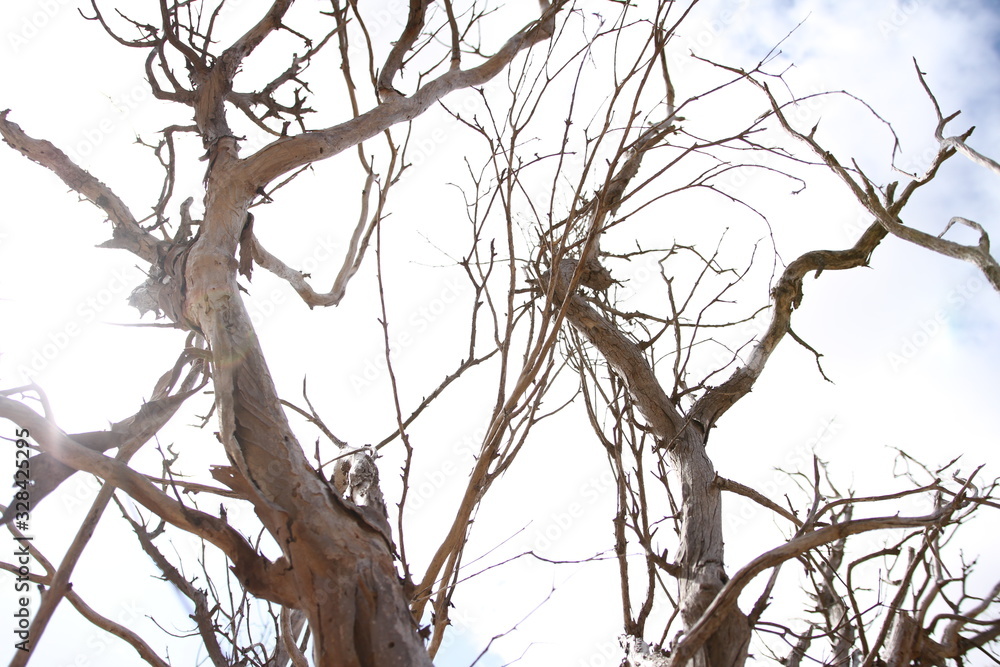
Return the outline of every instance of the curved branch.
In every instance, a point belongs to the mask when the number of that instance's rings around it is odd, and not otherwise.
[[[29,137],[18,125],[7,118],[10,109],[0,112],[0,135],[7,144],[29,159],[50,170],[70,188],[105,212],[113,225],[113,239],[105,243],[101,247],[127,249],[153,265],[158,261],[161,242],[142,228],[124,202],[106,185],[77,165],[62,151],[50,142]]]
[[[772,511],[790,521],[798,528],[803,527],[803,522],[790,512],[751,487],[746,486],[738,482],[717,475],[716,480],[716,484],[721,490],[728,491],[747,498]]]
[[[400,93],[393,88],[393,81],[397,73],[401,70],[406,52],[412,47],[424,26],[426,12],[431,0],[410,0],[407,24],[386,59],[377,81],[377,92],[380,100],[385,101]]]
[[[317,306],[337,306],[346,293],[347,284],[357,271],[365,254],[371,234],[380,217],[382,206],[385,200],[384,190],[380,196],[378,210],[365,232],[368,221],[369,195],[375,180],[375,173],[369,172],[362,194],[362,208],[357,225],[352,235],[349,247],[342,266],[329,293],[318,293],[309,285],[302,273],[291,268],[281,260],[266,250],[255,236],[251,236],[251,250],[254,262],[288,282],[310,308]]]
[[[284,605],[298,606],[298,598],[287,579],[286,569],[280,562],[272,563],[258,554],[241,534],[221,519],[185,506],[161,491],[142,475],[121,462],[102,455],[78,444],[28,407],[11,399],[0,397],[0,416],[28,429],[41,448],[65,465],[93,474],[120,488],[145,507],[178,528],[199,536],[221,549],[233,563],[234,570],[249,591],[258,596]]]
[[[223,52],[220,61],[226,71],[227,77],[231,82],[243,60],[253,52],[260,43],[272,32],[282,27],[282,19],[294,0],[275,0],[263,18]]]
[[[622,332],[588,304],[582,295],[573,293],[567,294],[569,287],[576,284],[573,280],[578,264],[575,260],[563,260],[555,273],[554,303],[566,302],[566,319],[598,350],[626,385],[637,407],[648,422],[653,433],[661,443],[669,447],[688,423],[663,390],[652,368],[635,342],[627,338]],[[578,283],[588,285],[587,277],[585,273]]]
[[[975,264],[984,274],[994,289],[1000,292],[1000,265],[990,253],[990,243],[988,235],[979,223],[959,217],[952,218],[941,235],[935,236],[905,225],[898,219],[894,219],[888,216],[880,216],[879,220],[887,230],[895,236],[940,254]],[[980,239],[976,245],[965,245],[941,238],[956,222],[966,225],[980,232]]]
[[[790,328],[792,311],[800,305],[803,295],[803,281],[806,274],[812,271],[818,274],[825,270],[843,270],[867,265],[872,252],[887,233],[883,226],[876,222],[867,229],[853,247],[845,250],[819,250],[807,252],[788,265],[772,291],[772,319],[761,339],[755,344],[746,364],[735,371],[729,379],[717,387],[710,389],[697,401],[692,410],[692,417],[702,423],[706,429],[711,428],[726,411],[751,390],[775,348]]]
[[[224,665],[228,664],[216,635],[216,628],[212,618],[212,611],[206,591],[199,589],[190,581],[166,558],[153,541],[154,535],[145,526],[129,516],[121,502],[114,498],[123,516],[131,527],[139,542],[142,549],[162,573],[164,578],[175,586],[194,606],[194,612],[189,617],[195,622],[206,651],[214,665]]]
[[[988,169],[1000,176],[1000,163],[980,153],[966,144],[966,140],[975,128],[972,128],[960,136],[945,138],[943,133],[947,124],[961,112],[955,112],[947,117],[943,116],[938,102],[925,79],[925,74],[920,70],[917,60],[913,57],[913,62],[921,85],[933,104],[938,121],[934,135],[936,140],[945,148],[950,148],[962,154],[975,163]]]
[[[727,617],[726,610],[735,605],[742,590],[760,573],[825,544],[846,538],[851,535],[878,530],[900,528],[929,527],[937,525],[950,514],[952,507],[948,506],[932,514],[919,517],[904,517],[894,516],[855,520],[828,526],[795,538],[757,557],[734,574],[707,608],[700,619],[685,635],[672,652],[668,666],[675,667],[686,665],[704,643]]]
[[[853,177],[851,171],[839,163],[835,156],[821,147],[811,133],[807,135],[795,130],[788,121],[781,106],[766,85],[748,76],[748,80],[764,92],[779,123],[786,132],[808,145],[848,187],[859,202],[869,210],[876,219],[851,249],[836,251],[827,250],[807,252],[787,266],[772,293],[773,317],[766,331],[754,348],[746,365],[736,370],[730,378],[720,386],[710,390],[697,402],[692,411],[693,416],[709,429],[730,407],[751,390],[771,354],[785,334],[790,332],[791,312],[801,304],[803,278],[809,271],[816,271],[817,276],[825,269],[838,270],[866,266],[873,251],[898,222],[899,213],[916,190],[933,179],[941,165],[954,153],[949,150],[941,150],[924,175],[910,181],[896,199],[892,199],[893,188],[888,191],[884,205],[870,182],[861,173],[861,184]]]
[[[169,663],[160,658],[150,646],[136,633],[129,628],[102,615],[89,606],[74,590],[70,589],[65,594],[66,599],[78,610],[80,614],[94,625],[121,639],[133,647],[142,659],[154,667],[169,667]]]
[[[207,62],[190,46],[181,41],[177,28],[179,23],[176,19],[178,4],[171,8],[167,4],[167,0],[159,0],[159,5],[163,31],[166,40],[183,55],[192,69],[203,74],[207,69]]]
[[[151,49],[144,63],[147,80],[154,98],[161,100],[172,101],[189,105],[193,103],[194,97],[192,91],[183,87],[173,74],[167,63],[162,43],[158,43],[155,48]],[[169,92],[160,85],[156,77],[153,66],[156,61],[173,89],[173,92]]]
[[[135,40],[130,40],[120,36],[115,32],[106,21],[103,15],[96,4],[96,0],[91,0],[91,6],[95,14],[91,17],[84,14],[82,9],[77,10],[85,20],[99,22],[104,31],[116,42],[120,45],[131,48],[148,48],[157,44],[160,40],[156,35],[155,30],[152,26],[142,25],[134,21],[130,21],[134,26],[147,33],[146,37]]]
[[[519,53],[548,38],[553,34],[556,14],[564,4],[565,0],[546,10],[539,20],[534,21],[510,38],[498,52],[480,65],[470,69],[449,71],[422,86],[410,97],[395,96],[390,100],[351,120],[322,130],[311,131],[292,137],[279,139],[241,161],[243,178],[257,187],[262,187],[284,174],[304,165],[333,156],[370,138],[396,124],[416,118],[446,95],[454,91],[486,83],[506,68]]]

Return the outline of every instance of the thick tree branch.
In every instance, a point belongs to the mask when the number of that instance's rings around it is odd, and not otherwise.
[[[263,17],[239,39],[226,49],[220,58],[226,76],[231,82],[243,60],[255,50],[271,32],[278,30],[282,27],[282,19],[292,4],[294,0],[274,0],[271,6]]]
[[[26,157],[50,170],[70,188],[104,211],[113,225],[113,239],[104,246],[127,249],[151,264],[156,264],[160,257],[159,252],[162,243],[139,226],[126,204],[107,186],[89,173],[72,162],[67,155],[48,141],[31,138],[15,123],[7,119],[10,110],[0,111],[0,134],[6,143]]]
[[[721,477],[716,477],[716,483],[721,490],[728,491],[747,498],[772,511],[791,522],[797,527],[802,527],[803,522],[790,512],[754,489],[733,480]]]
[[[663,390],[653,370],[635,342],[631,340],[587,303],[581,295],[567,292],[577,270],[578,262],[571,260],[563,260],[554,275],[555,290],[553,303],[562,303],[565,299],[566,318],[594,347],[598,349],[627,387],[637,406],[647,421],[651,430],[662,444],[669,447],[688,423]],[[588,285],[586,272],[579,284]]]
[[[124,491],[145,507],[170,523],[186,531],[200,536],[221,549],[234,564],[234,570],[248,590],[261,597],[282,604],[297,605],[297,598],[290,586],[284,564],[271,564],[256,552],[239,532],[220,519],[185,506],[158,489],[142,475],[134,471],[122,462],[111,459],[78,444],[25,405],[11,399],[0,397],[0,416],[28,429],[41,448],[67,466],[96,475]]]
[[[852,248],[844,250],[818,250],[805,253],[787,266],[772,291],[772,319],[761,338],[754,346],[745,365],[738,369],[722,384],[709,390],[696,402],[691,412],[692,418],[703,424],[706,429],[711,428],[724,413],[752,389],[773,352],[790,327],[792,311],[800,305],[803,295],[803,282],[806,274],[814,271],[818,274],[825,270],[843,270],[867,265],[870,255],[878,244],[886,235],[885,229],[876,222],[866,230]]]
[[[714,467],[705,450],[707,428],[682,413],[662,387],[640,346],[590,306],[576,290],[577,284],[599,291],[605,291],[611,284],[609,273],[598,263],[596,250],[606,217],[617,210],[631,181],[638,173],[643,155],[672,130],[672,116],[645,131],[627,153],[628,157],[618,166],[616,161],[603,186],[580,213],[591,216],[580,260],[555,258],[556,266],[540,280],[552,308],[559,304],[567,319],[600,353],[628,389],[628,394],[645,419],[659,449],[664,449],[681,481],[683,510],[680,525],[680,543],[676,558],[681,594],[677,607],[686,628],[696,621],[727,579],[724,568],[724,547],[720,518],[721,500]],[[705,646],[704,665],[741,664],[745,658],[750,636],[750,629],[742,612],[734,607],[723,612],[725,626]]]
[[[701,618],[685,635],[671,653],[669,667],[681,667],[687,664],[701,646],[724,621],[726,617],[725,610],[735,605],[742,590],[760,573],[823,545],[857,534],[878,530],[937,526],[951,513],[948,507],[939,511],[922,517],[904,517],[894,516],[854,520],[828,526],[795,538],[755,558],[733,575],[703,613]]]
[[[410,50],[422,31],[424,25],[426,12],[431,0],[410,0],[409,7],[409,13],[406,25],[387,57],[377,81],[377,93],[381,101],[386,101],[400,94],[393,86],[393,81],[397,74],[401,70],[406,53]]]
[[[488,82],[509,65],[519,53],[548,38],[553,34],[556,14],[565,3],[561,1],[543,13],[542,17],[512,36],[498,52],[480,65],[470,69],[450,71],[425,84],[409,97],[397,96],[352,120],[321,130],[311,131],[292,137],[279,139],[243,160],[241,167],[242,178],[246,181],[262,187],[284,174],[304,165],[339,154],[346,149],[359,144],[396,124],[416,118],[449,93]]]

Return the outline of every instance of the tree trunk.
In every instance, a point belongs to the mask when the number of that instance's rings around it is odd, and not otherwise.
[[[681,538],[676,562],[680,567],[680,611],[685,630],[692,628],[729,579],[725,572],[722,524],[721,490],[715,482],[716,474],[713,464],[707,455],[705,440],[700,428],[692,424],[679,435],[669,453],[672,468],[681,482]],[[746,662],[750,631],[746,616],[735,606],[726,612],[726,617],[691,663],[696,667],[735,667]]]
[[[205,218],[186,263],[185,317],[204,334],[211,346],[221,439],[232,462],[247,483],[245,489],[260,518],[283,551],[295,582],[301,610],[306,613],[314,640],[316,665],[333,667],[427,665],[432,664],[418,635],[395,569],[392,541],[312,469],[287,422],[251,321],[238,292],[236,277],[236,249],[253,195],[252,187],[234,180],[222,160],[235,160],[235,140],[222,138],[208,185]]]
[[[582,267],[577,261],[564,259],[553,273],[555,281],[545,275],[542,282],[547,289],[552,283],[553,306],[557,308],[565,307],[565,317],[604,357],[615,373],[621,377],[655,437],[661,451],[665,449],[673,470],[681,482],[681,537],[676,563],[680,588],[679,610],[685,631],[694,626],[728,580],[724,567],[724,547],[722,529],[721,496],[714,467],[706,452],[705,433],[699,423],[686,418],[667,396],[638,346],[592,307],[576,291],[579,284],[602,290],[607,287],[606,272],[592,259]],[[750,634],[746,616],[733,605],[722,623],[691,660],[694,667],[735,667],[745,663]]]

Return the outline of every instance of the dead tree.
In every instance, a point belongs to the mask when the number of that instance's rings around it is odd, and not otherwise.
[[[90,621],[130,643],[149,664],[167,664],[142,637],[93,611],[71,588],[73,568],[104,509],[119,490],[151,513],[146,519],[119,505],[142,551],[194,607],[195,630],[213,664],[306,665],[308,651],[316,665],[429,665],[448,634],[475,518],[495,483],[527,457],[535,427],[565,410],[585,419],[614,476],[617,508],[609,540],[620,574],[624,664],[719,667],[745,664],[754,634],[777,638],[763,646],[789,665],[819,656],[830,664],[938,664],[987,647],[1000,635],[995,588],[983,597],[965,587],[972,566],[950,574],[941,555],[951,534],[978,511],[996,510],[992,484],[948,466],[915,472],[908,490],[861,498],[837,491],[819,460],[801,479],[806,498],[788,506],[716,471],[708,441],[725,414],[753,390],[778,346],[792,339],[819,362],[821,355],[791,328],[809,276],[866,267],[890,234],[973,261],[997,284],[986,233],[976,250],[923,242],[899,222],[904,207],[957,149],[978,156],[959,139],[944,140],[942,113],[936,133],[943,146],[928,173],[881,189],[790,124],[786,110],[802,99],[778,100],[766,58],[752,69],[718,65],[678,51],[674,43],[696,3],[542,2],[512,33],[497,41],[491,11],[476,3],[409,1],[400,30],[377,35],[368,7],[333,0],[323,12],[275,0],[240,37],[227,37],[225,3],[160,0],[144,14],[111,11],[95,1],[85,16],[123,47],[144,53],[144,73],[155,98],[183,111],[151,147],[165,173],[161,194],[146,218],[58,147],[15,122],[17,110],[0,113],[0,134],[10,147],[47,169],[106,215],[113,229],[104,247],[127,251],[143,262],[148,276],[129,303],[187,334],[183,351],[140,410],[103,432],[68,435],[57,426],[38,386],[11,387],[0,396],[0,415],[28,432],[37,449],[30,497],[35,504],[77,470],[104,481],[86,522],[57,568],[35,551],[44,572],[30,575],[47,589],[30,631],[38,642],[56,606],[65,598]],[[465,159],[466,246],[451,266],[468,282],[468,345],[457,362],[413,401],[397,377],[392,344],[392,289],[383,237],[398,183],[426,176],[407,159],[412,129],[434,112],[469,139]],[[380,406],[392,416],[384,438],[353,446],[337,436],[303,389],[304,408],[280,396],[241,294],[257,266],[279,277],[310,308],[339,306],[363,268],[373,280],[389,393]],[[764,293],[744,291],[758,265],[753,249],[743,268],[734,268],[722,238],[708,245],[676,241],[683,196],[707,196],[766,224],[758,203],[726,191],[722,181],[737,170],[752,169],[801,187],[816,165],[834,170],[874,217],[849,247],[806,251],[766,278]],[[280,203],[284,188],[315,163],[354,152],[364,185],[347,252],[329,291],[264,246],[250,209]],[[457,404],[480,407],[489,416],[443,536],[423,562],[407,552],[405,512],[417,448],[410,436],[437,401],[460,385],[468,388]],[[207,471],[215,483],[175,478],[167,453],[159,476],[129,466],[130,457],[210,382],[213,425],[229,464]],[[786,540],[736,569],[726,565],[723,492],[758,502],[787,524]],[[216,589],[202,590],[156,540],[171,529],[191,533],[222,554],[245,597],[225,604]],[[772,593],[793,562],[808,574],[813,615],[805,626],[767,616]],[[343,119],[313,126],[308,68],[340,72]],[[239,75],[262,45],[294,40],[302,45],[265,84],[244,89]],[[864,605],[851,578],[877,558],[901,568],[893,596]],[[658,308],[626,305],[618,272],[640,260],[655,268]],[[269,558],[227,519],[226,503],[247,504],[279,555]],[[379,451],[396,451],[402,464],[402,490],[392,498],[380,488]],[[246,633],[251,598],[267,605],[270,646]],[[179,178],[197,170],[204,188],[196,220],[194,198],[176,202]],[[301,420],[327,440],[310,459],[291,419]],[[909,495],[932,499],[925,514],[894,513],[892,502]],[[856,552],[851,537],[879,532],[891,535],[887,547]],[[737,90],[757,93],[755,109],[727,108],[724,95]],[[187,501],[190,493],[215,494],[224,505],[210,513]],[[763,573],[770,573],[763,594],[749,607],[739,597]],[[821,157],[814,163],[783,142],[790,134]],[[727,124],[708,136],[704,121],[723,109]],[[261,146],[250,148],[238,125],[268,136]],[[698,77],[676,71],[678,56],[698,70]],[[471,111],[454,104],[455,93],[477,100]],[[552,410],[548,403],[568,385],[571,395]],[[205,580],[220,576],[202,563]],[[196,160],[180,158],[195,145]]]
[[[124,47],[146,51],[146,74],[155,98],[189,108],[189,123],[167,128],[157,152],[164,156],[168,176],[153,220],[145,226],[111,188],[72,162],[61,149],[31,136],[4,113],[0,129],[6,144],[55,173],[72,189],[105,212],[114,228],[106,247],[128,250],[150,266],[149,280],[133,300],[206,341],[211,359],[219,437],[234,468],[215,475],[251,504],[283,552],[275,563],[263,558],[216,519],[192,513],[137,474],[68,438],[42,417],[5,398],[4,416],[32,432],[42,450],[64,465],[94,473],[126,491],[163,519],[201,536],[228,554],[243,585],[258,597],[305,612],[318,664],[347,665],[430,664],[394,565],[392,541],[382,516],[374,519],[314,470],[288,423],[237,285],[239,272],[249,276],[252,258],[289,279],[311,305],[337,303],[346,279],[329,295],[317,297],[253,239],[251,206],[301,167],[356,147],[416,117],[452,91],[482,85],[500,73],[516,56],[551,37],[563,3],[547,4],[490,57],[479,56],[475,45],[464,44],[458,20],[449,9],[445,24],[424,30],[430,3],[414,0],[405,26],[377,73],[370,71],[377,101],[359,100],[352,77],[348,35],[364,41],[364,19],[355,5],[343,6],[335,0],[324,14],[329,27],[319,38],[307,37],[290,24],[291,0],[277,0],[246,33],[220,48],[216,42],[222,3],[214,6],[162,1],[155,17],[112,16],[95,2],[89,16]],[[325,47],[339,47],[342,71],[353,112],[345,121],[324,128],[307,130],[300,74]],[[204,150],[204,215],[192,237],[190,224],[181,224],[174,234],[166,234],[164,212],[171,197],[175,168],[170,150],[177,133],[194,133]],[[301,39],[307,50],[291,58],[286,69],[260,90],[241,91],[235,80],[245,61],[265,40],[283,31]],[[454,40],[448,65],[430,65],[413,91],[398,92],[396,80],[405,63],[427,45],[437,31],[451,28]],[[265,147],[245,155],[229,118],[239,112],[274,137]],[[462,51],[476,51],[475,65],[461,66]],[[462,17],[468,31],[481,17],[473,10]],[[45,610],[58,603],[59,588],[46,597]],[[40,638],[45,616],[38,613],[33,635]],[[360,35],[348,26],[352,21],[363,27]],[[28,654],[22,653],[14,661],[22,665]],[[362,224],[377,224],[377,214]]]

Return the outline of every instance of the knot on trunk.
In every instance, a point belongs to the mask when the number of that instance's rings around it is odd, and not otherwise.
[[[594,257],[590,257],[583,264],[578,285],[592,289],[599,292],[605,291],[615,283],[609,271]],[[556,283],[555,290],[556,296],[560,299],[564,298],[580,263],[578,259],[567,259],[560,260],[556,273]],[[547,272],[541,276],[540,284],[543,288],[547,288],[553,272]]]
[[[141,316],[148,312],[153,312],[158,320],[165,317],[187,329],[192,329],[193,325],[184,317],[185,285],[184,273],[187,259],[192,243],[187,242],[165,244],[160,252],[161,258],[158,264],[152,266],[145,281],[134,289],[128,299],[129,305],[139,310]]]
[[[600,292],[605,291],[615,283],[609,271],[604,267],[600,263],[595,257],[589,257],[583,264],[583,270],[580,281],[580,285],[587,287]],[[574,264],[573,260],[563,260],[563,262],[571,262]]]
[[[335,490],[346,503],[370,526],[382,534],[391,550],[395,553],[395,546],[392,540],[386,505],[379,485],[379,472],[375,460],[377,453],[371,445],[366,446],[337,461],[331,481]]]

